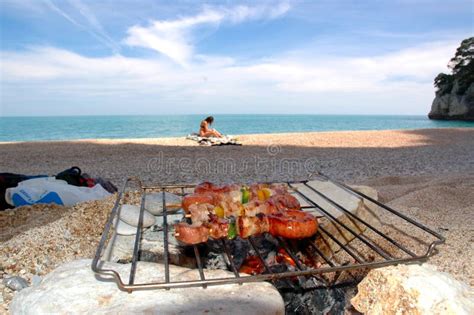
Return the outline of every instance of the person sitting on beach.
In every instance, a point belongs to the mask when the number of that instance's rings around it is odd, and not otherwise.
[[[199,136],[202,137],[215,137],[220,138],[224,136],[221,133],[214,129],[210,128],[210,126],[213,122],[214,120],[213,116],[210,116],[201,121],[200,125]]]

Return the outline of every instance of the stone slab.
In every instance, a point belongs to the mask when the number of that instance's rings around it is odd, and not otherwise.
[[[284,314],[284,301],[278,292],[271,284],[266,282],[212,286],[207,287],[181,288],[166,290],[162,289],[134,291],[130,293],[119,290],[116,284],[109,279],[96,276],[91,269],[91,260],[78,260],[63,265],[48,274],[38,286],[27,288],[16,294],[10,306],[10,311],[13,315],[46,314],[221,314],[237,314],[241,315],[254,314]],[[135,283],[156,282],[164,280],[164,265],[154,263],[138,262]],[[170,265],[170,275],[172,280],[186,281],[199,279],[198,271]],[[124,279],[128,279],[130,264],[106,263],[104,267],[116,270]],[[216,278],[233,276],[230,272],[219,270],[205,270],[206,278]]]

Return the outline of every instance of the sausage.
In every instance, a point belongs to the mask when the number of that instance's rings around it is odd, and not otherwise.
[[[288,210],[270,215],[268,217],[270,224],[270,234],[274,236],[279,236],[290,239],[300,239],[310,237],[314,235],[317,232],[318,224],[316,217],[306,212],[298,210]]]
[[[279,194],[275,195],[270,198],[270,203],[272,203],[278,210],[282,211],[288,209],[298,210],[302,207],[301,206],[297,198],[292,195],[288,193],[284,194]]]

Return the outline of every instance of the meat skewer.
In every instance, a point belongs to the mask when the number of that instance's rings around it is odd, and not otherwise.
[[[265,184],[255,184],[248,187],[234,184],[225,186],[217,186],[208,182],[196,186],[194,194],[183,197],[182,206],[186,213],[185,217],[192,220],[192,224],[182,222],[175,225],[177,239],[186,244],[195,244],[206,242],[209,237],[216,239],[227,238],[231,239],[239,236],[243,238],[268,232],[272,235],[295,239],[309,237],[315,234],[317,230],[317,219],[309,213],[301,211],[299,201],[287,191],[286,187],[276,184],[269,185]]]

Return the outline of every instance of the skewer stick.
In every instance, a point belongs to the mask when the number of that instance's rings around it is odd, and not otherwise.
[[[187,218],[191,218],[193,216],[190,214],[185,214],[186,219]]]
[[[181,235],[178,233],[173,234],[176,236],[174,237],[177,237]]]

